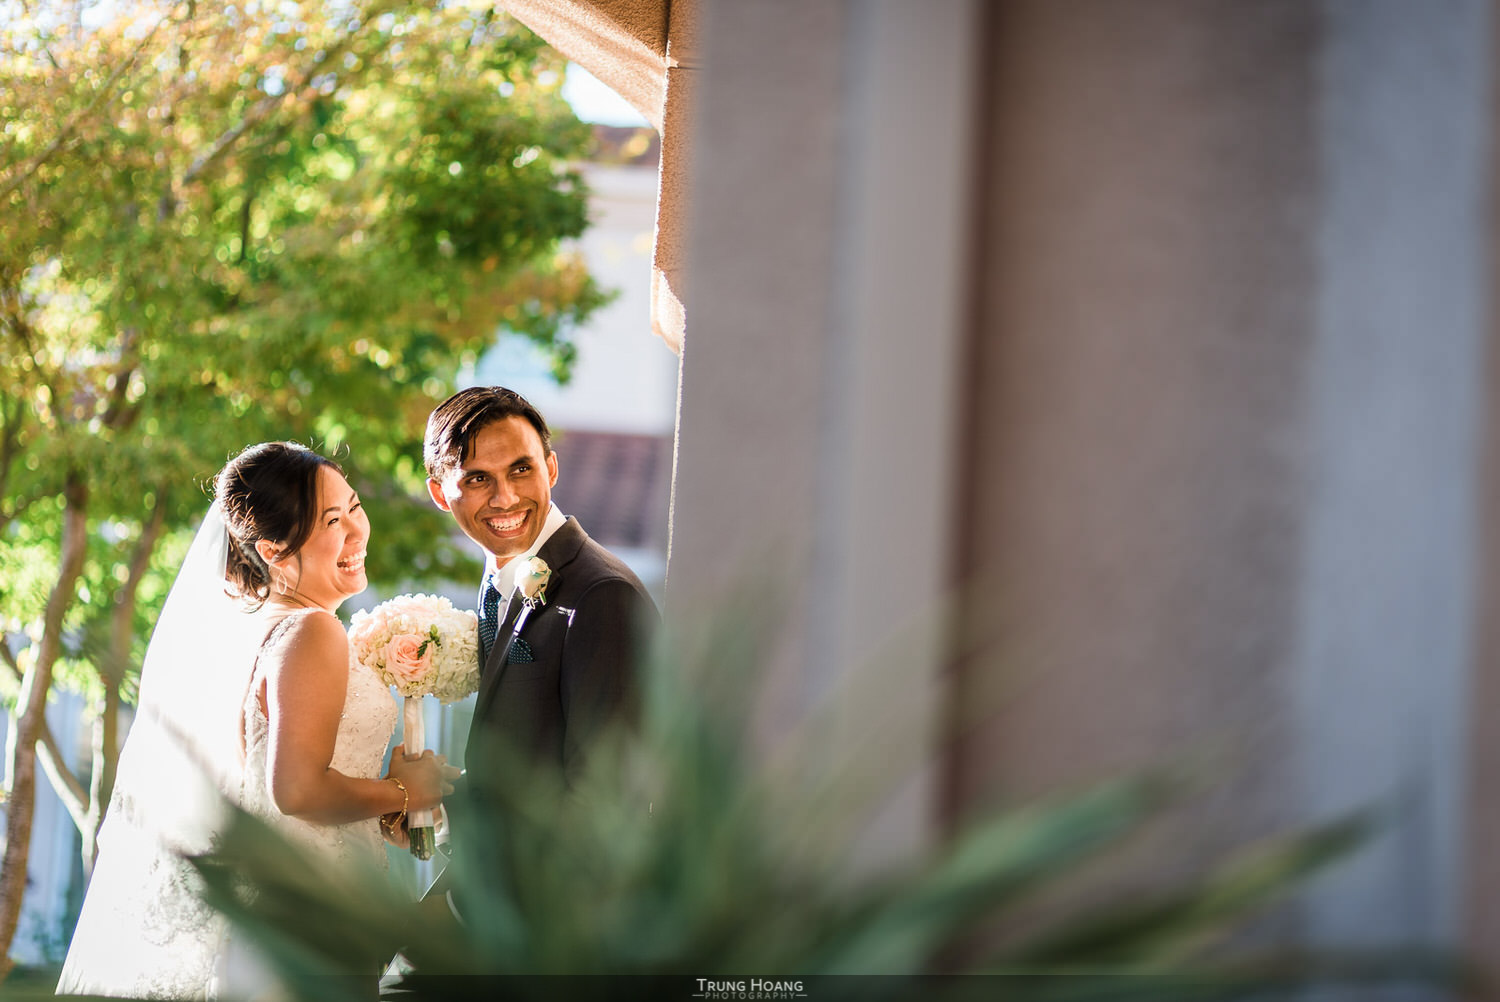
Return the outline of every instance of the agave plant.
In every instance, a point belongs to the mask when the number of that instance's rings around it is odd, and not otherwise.
[[[776,843],[708,784],[693,808],[605,812],[580,800],[528,795],[488,808],[491,839],[457,839],[451,866],[464,921],[455,920],[445,901],[414,903],[375,874],[331,872],[285,843],[254,817],[240,817],[218,852],[198,861],[213,901],[254,937],[299,998],[369,999],[374,966],[399,952],[410,971],[400,986],[411,1000],[490,997],[498,978],[511,998],[557,999],[559,985],[540,975],[571,975],[569,998],[591,987],[610,998],[690,997],[699,978],[725,984],[754,978],[817,985],[808,997],[860,999],[941,995],[1017,999],[1220,999],[1327,972],[1263,958],[1198,965],[1193,960],[1207,939],[1359,842],[1367,825],[1361,819],[1290,837],[1230,863],[1198,884],[1153,901],[1060,921],[1030,944],[941,968],[942,951],[978,923],[1073,868],[1150,817],[1164,796],[1157,779],[1110,782],[1083,793],[995,818],[910,869],[849,887],[786,863],[770,847]],[[925,976],[937,971],[1006,975],[999,980]]]
[[[1446,972],[1422,960],[1380,966],[1224,953],[1224,936],[1254,912],[1360,844],[1375,823],[1365,815],[1254,845],[1182,888],[1057,915],[1024,937],[975,934],[1010,914],[1032,917],[1035,898],[1147,824],[1193,790],[1192,771],[1170,769],[1115,780],[973,822],[920,860],[868,873],[849,869],[848,846],[864,820],[850,791],[861,777],[806,768],[817,723],[782,744],[780,760],[755,753],[746,732],[759,644],[743,618],[710,631],[700,649],[713,668],[673,660],[664,644],[649,671],[639,726],[603,737],[565,792],[553,777],[492,748],[485,774],[459,811],[445,879],[463,920],[440,898],[414,903],[374,875],[333,874],[293,851],[253,818],[241,818],[215,855],[197,861],[213,902],[260,943],[293,990],[305,999],[368,998],[373,966],[399,952],[405,974],[392,987],[414,1000],[476,997],[557,998],[560,986],[547,975],[570,975],[568,994],[621,998],[749,997],[752,984],[818,999],[949,995],[1015,999],[1200,999],[1229,997],[1316,978]]]
[[[639,721],[633,729],[603,735],[568,788],[497,746],[487,755],[483,786],[469,790],[458,810],[444,879],[463,919],[438,894],[415,902],[380,873],[332,869],[288,843],[262,821],[240,813],[213,854],[195,859],[210,901],[258,943],[293,995],[316,1000],[370,999],[376,970],[398,954],[400,975],[387,978],[386,990],[417,1002],[464,998],[725,998],[760,997],[869,999],[942,996],[1036,1000],[1216,999],[1273,993],[1280,987],[1329,978],[1451,975],[1451,965],[1423,956],[1369,964],[1365,959],[1258,956],[1224,950],[1225,937],[1254,913],[1362,843],[1376,822],[1363,814],[1252,846],[1187,884],[1144,897],[1051,912],[1037,926],[1036,895],[1068,881],[1194,790],[1193,770],[1171,769],[1117,779],[972,822],[920,859],[878,870],[850,869],[846,859],[869,800],[850,793],[868,778],[806,767],[820,727],[814,722],[780,746],[781,757],[756,754],[745,730],[759,644],[743,618],[709,631],[700,648],[713,670],[660,648],[648,672]],[[986,931],[1008,918],[1028,934],[995,936]],[[571,975],[564,988],[548,975]]]

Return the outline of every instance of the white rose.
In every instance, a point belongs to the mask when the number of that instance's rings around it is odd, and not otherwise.
[[[545,588],[551,573],[549,566],[541,558],[533,556],[519,565],[516,572],[516,585],[523,598],[529,602],[545,603]]]

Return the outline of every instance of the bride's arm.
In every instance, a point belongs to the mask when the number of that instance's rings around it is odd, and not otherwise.
[[[348,776],[330,767],[348,684],[348,645],[343,626],[332,614],[316,613],[297,617],[274,652],[269,652],[264,695],[269,731],[267,780],[272,800],[283,813],[316,823],[339,824],[400,811],[432,808],[440,804],[443,786],[442,759],[429,751],[415,760],[394,756],[390,773],[405,784],[405,792],[391,779],[361,779]]]

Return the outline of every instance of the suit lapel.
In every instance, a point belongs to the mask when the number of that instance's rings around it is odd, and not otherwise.
[[[513,588],[505,617],[497,632],[496,641],[481,672],[481,683],[476,706],[476,715],[484,715],[493,700],[505,671],[509,654],[516,636],[515,624],[524,604]],[[559,594],[564,570],[576,557],[588,537],[575,518],[569,517],[536,553],[552,570],[546,589],[549,596]],[[527,622],[532,622],[548,608],[544,605],[533,612]]]
[[[576,519],[570,516],[565,521],[540,549],[538,554],[553,572],[547,583],[547,593],[550,597],[560,591],[560,582],[568,566],[576,557],[588,538]]]

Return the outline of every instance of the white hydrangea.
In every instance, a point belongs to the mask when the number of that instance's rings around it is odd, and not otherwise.
[[[460,700],[477,690],[479,674],[477,617],[473,611],[456,609],[446,597],[419,594],[400,596],[353,615],[349,631],[351,658],[369,668],[404,697],[432,694],[445,704]]]

